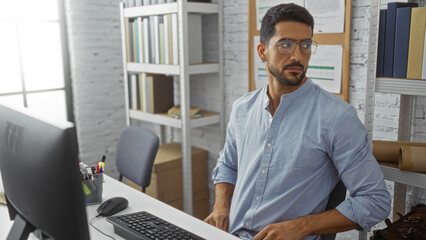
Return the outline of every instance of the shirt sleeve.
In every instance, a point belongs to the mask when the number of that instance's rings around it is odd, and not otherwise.
[[[366,129],[357,116],[355,108],[350,107],[334,122],[330,136],[330,145],[329,153],[335,165],[340,177],[351,196],[335,208],[352,221],[360,225],[363,229],[368,230],[373,226],[382,221],[389,216],[391,205],[390,195],[386,187],[383,174],[377,162],[371,152]]]
[[[212,179],[214,184],[224,182],[229,183],[235,185],[237,178],[237,172],[238,160],[237,147],[235,135],[235,108],[236,104],[234,103],[229,122],[227,128],[226,140],[225,141],[224,148],[221,150],[217,164],[212,173]]]

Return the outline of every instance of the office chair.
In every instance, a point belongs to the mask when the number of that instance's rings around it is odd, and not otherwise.
[[[144,193],[146,188],[149,185],[151,180],[151,174],[153,165],[159,146],[159,137],[150,130],[141,127],[133,126],[128,126],[123,129],[120,135],[117,146],[116,161],[117,170],[120,174],[119,177],[119,181],[122,181],[123,176],[128,179],[141,186]]]
[[[336,185],[332,192],[330,193],[328,202],[327,203],[326,207],[326,211],[336,208],[346,197],[346,188],[342,181],[339,181]],[[336,238],[336,234],[335,233],[333,234],[325,234],[321,235],[321,239],[324,240],[333,240]]]

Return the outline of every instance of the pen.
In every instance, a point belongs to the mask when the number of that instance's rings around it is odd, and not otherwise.
[[[98,174],[103,172],[104,170],[104,163],[103,162],[99,162],[97,165],[97,172]]]
[[[98,174],[104,172],[104,169],[106,157],[104,154],[101,160],[97,165],[97,169],[96,170],[98,171],[96,171]]]

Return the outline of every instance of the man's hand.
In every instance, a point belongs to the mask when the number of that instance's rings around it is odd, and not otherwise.
[[[304,235],[301,230],[302,230],[302,226],[298,225],[297,220],[296,221],[292,220],[294,221],[288,221],[272,224],[267,226],[258,233],[254,238],[254,240],[273,240],[271,239],[278,240],[298,240],[303,239]]]
[[[230,207],[230,201],[232,197],[234,190],[234,185],[227,183],[217,183],[215,186],[215,204],[213,208],[213,212],[203,221],[205,222],[227,232],[228,232],[229,219]]]
[[[219,208],[215,208],[214,207],[213,212],[203,221],[218,228],[222,230],[227,232],[228,231],[229,217],[229,213],[230,209],[229,208],[221,207],[217,207]]]

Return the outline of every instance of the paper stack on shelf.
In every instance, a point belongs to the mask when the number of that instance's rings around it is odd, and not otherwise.
[[[175,106],[174,106],[168,110],[167,114],[171,117],[179,119],[181,118],[181,110],[179,105]],[[200,108],[197,106],[191,106],[190,109],[190,117],[193,118],[199,118],[203,116],[201,112],[200,113]]]

